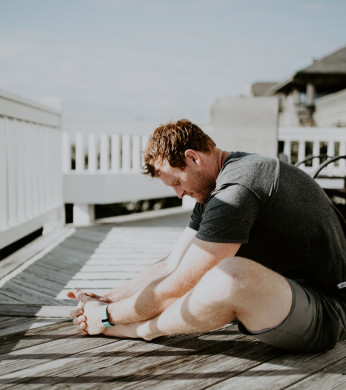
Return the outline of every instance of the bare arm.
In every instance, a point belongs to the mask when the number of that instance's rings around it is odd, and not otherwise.
[[[113,301],[117,301],[128,298],[133,295],[142,290],[153,283],[163,279],[166,277],[177,268],[179,262],[189,246],[197,231],[187,227],[179,237],[172,251],[169,256],[151,265],[145,269],[137,276],[123,285],[117,287],[105,295],[105,297],[110,299]]]
[[[108,307],[108,312],[111,323],[120,324],[133,323],[153,318],[160,314],[188,291],[194,287],[207,271],[218,264],[222,259],[235,255],[241,244],[226,243],[228,244],[213,243],[202,241],[194,237],[196,232],[188,228],[184,232],[181,238],[181,243],[185,243],[185,245],[177,245],[172,253],[166,260],[156,264],[155,266],[160,268],[160,274],[153,275],[149,273],[142,281],[141,287],[136,288],[134,292],[125,298],[110,303]],[[82,301],[85,302],[84,311],[85,318],[83,320],[83,315],[78,319],[73,322],[77,325],[80,324],[79,330],[86,330],[90,334],[96,334],[104,331],[104,328],[99,328],[100,319],[97,320],[98,312],[95,302],[88,303],[83,297]],[[76,312],[71,312],[71,317],[78,317],[77,309]],[[92,322],[96,326],[91,326]]]
[[[111,303],[108,308],[109,317],[112,323],[125,323],[141,321],[152,318],[158,315],[179,298],[194,287],[206,272],[216,265],[224,258],[235,255],[241,244],[230,244],[210,243],[193,238],[190,245],[185,250],[179,252],[180,256],[179,259],[174,259],[170,265],[166,265],[169,270],[165,275],[158,278],[153,278],[152,282],[144,287],[139,289],[132,295],[125,299]],[[169,258],[166,263],[169,264]]]

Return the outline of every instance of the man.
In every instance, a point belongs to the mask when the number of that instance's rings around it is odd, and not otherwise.
[[[108,336],[142,338],[150,340],[158,336],[210,331],[238,318],[240,331],[279,348],[297,351],[318,351],[333,348],[338,341],[346,336],[346,223],[318,185],[301,170],[277,159],[237,152],[222,151],[199,127],[184,119],[158,127],[150,138],[145,153],[145,173],[158,178],[174,189],[180,198],[188,194],[197,200],[189,225],[182,234],[170,255],[165,259],[151,266],[134,279],[103,297],[78,291],[70,292],[68,297],[80,299],[80,305],[70,313],[74,323],[84,334],[103,334]]]

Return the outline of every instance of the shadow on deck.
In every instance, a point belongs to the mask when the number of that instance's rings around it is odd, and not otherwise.
[[[188,221],[188,212],[168,216],[124,222],[102,223],[87,227],[71,229],[67,237],[40,257],[31,260],[9,277],[4,278],[0,290],[1,309],[0,316],[0,389],[13,388],[59,388],[88,389],[189,388],[193,389],[214,388],[278,389],[346,389],[346,341],[342,342],[332,351],[316,354],[289,354],[263,344],[238,332],[236,325],[232,324],[210,333],[161,338],[150,342],[107,338],[102,336],[84,337],[76,332],[70,320],[61,317],[76,302],[65,299],[67,291],[75,287],[103,293],[131,278],[143,268],[168,254],[181,231]]]

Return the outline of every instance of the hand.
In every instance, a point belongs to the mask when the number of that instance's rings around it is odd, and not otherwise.
[[[113,302],[112,299],[109,298],[104,296],[97,295],[96,293],[92,292],[84,292],[84,294],[88,296],[99,300],[100,301],[105,303],[109,303]],[[67,294],[68,297],[74,299],[78,299],[73,291],[69,291]]]
[[[71,311],[70,315],[73,320],[74,325],[76,325],[77,329],[81,331],[85,334],[94,335],[102,333],[106,329],[102,324],[100,316],[100,308],[104,305],[106,305],[106,303],[100,299],[101,297],[95,294],[91,293],[84,293],[78,290],[74,290],[74,291],[67,294],[70,298],[75,298],[80,300],[80,302],[77,307],[77,308]],[[105,298],[107,303],[112,302],[107,298]]]

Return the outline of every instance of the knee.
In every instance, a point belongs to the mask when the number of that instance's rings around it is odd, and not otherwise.
[[[245,258],[239,257],[229,257],[222,260],[216,267],[220,273],[220,270],[229,280],[231,292],[233,296],[237,293],[243,293],[244,290],[247,291],[251,290],[251,286],[258,282],[259,275],[258,268],[262,266],[251,260]]]

